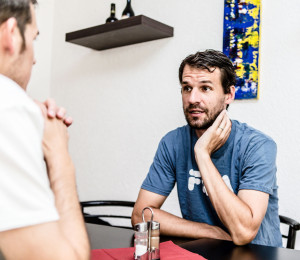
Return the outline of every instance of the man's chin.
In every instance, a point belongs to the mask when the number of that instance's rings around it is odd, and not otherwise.
[[[214,122],[195,122],[187,120],[189,126],[194,129],[199,130],[205,130],[209,128],[213,123]]]

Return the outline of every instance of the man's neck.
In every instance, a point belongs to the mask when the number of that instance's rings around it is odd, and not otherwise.
[[[207,129],[195,129],[196,134],[199,139],[204,133]]]

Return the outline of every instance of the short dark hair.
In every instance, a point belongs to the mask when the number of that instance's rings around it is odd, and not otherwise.
[[[230,93],[230,86],[235,86],[236,82],[236,76],[234,67],[232,63],[228,57],[223,53],[219,51],[209,49],[202,52],[198,52],[194,54],[187,56],[182,62],[179,68],[179,80],[182,84],[182,77],[183,71],[185,66],[188,65],[195,68],[205,69],[210,72],[214,72],[215,68],[219,68],[221,72],[221,81],[224,92],[226,94]]]
[[[30,4],[31,2],[34,6],[35,5],[37,4],[37,0],[0,0],[0,25],[6,21],[10,18],[13,17],[17,20],[17,24],[20,31],[21,36],[23,40],[22,46],[22,50],[24,50],[26,45],[25,40],[25,34],[24,36],[26,25],[31,23],[32,22],[32,18],[30,8]]]

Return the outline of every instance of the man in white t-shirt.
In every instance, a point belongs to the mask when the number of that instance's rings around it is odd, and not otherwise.
[[[40,259],[44,260],[51,259],[89,259],[89,244],[76,191],[75,170],[68,151],[68,134],[66,125],[71,123],[63,119],[64,110],[56,108],[52,101],[44,104],[39,103],[39,106],[28,97],[25,91],[30,78],[32,66],[35,62],[33,46],[33,42],[38,34],[34,8],[36,0],[0,0],[0,211],[0,250],[7,259]],[[52,112],[59,112],[56,114],[49,116]]]

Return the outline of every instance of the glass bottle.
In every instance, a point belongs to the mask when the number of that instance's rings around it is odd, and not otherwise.
[[[124,19],[134,16],[134,12],[131,6],[131,0],[127,0],[127,4],[123,12],[122,11],[122,15],[121,19]]]
[[[149,233],[151,229],[150,238],[150,244],[149,242],[147,243],[151,245],[150,246],[151,260],[159,260],[160,258],[160,223],[159,223],[155,221],[150,221],[152,222],[148,222],[148,231]],[[149,238],[149,235],[148,236]]]
[[[148,259],[148,246],[147,248],[148,242],[148,227],[146,222],[141,222],[143,223],[139,223],[134,226],[135,236],[134,243],[135,251],[134,255],[134,259],[140,259],[138,260]]]
[[[106,20],[106,23],[118,21],[118,20],[115,16],[115,4],[113,3],[111,3],[111,9],[110,18],[109,16]]]

